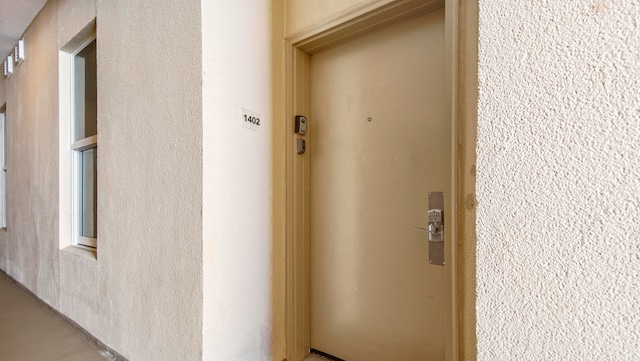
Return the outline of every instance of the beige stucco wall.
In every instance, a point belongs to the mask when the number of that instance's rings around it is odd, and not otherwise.
[[[8,203],[9,211],[7,232],[0,230],[0,267],[52,306],[69,317],[114,350],[132,360],[199,360],[202,352],[202,141],[200,5],[174,0],[164,0],[152,6],[128,2],[69,0],[50,0],[25,33],[26,59],[10,79],[0,81],[2,104],[6,95],[8,122]],[[59,205],[64,196],[58,148],[59,122],[59,50],[97,16],[98,46],[98,230],[99,248],[96,257],[62,248],[70,242],[59,237],[64,215],[60,216]]]
[[[101,339],[131,360],[197,360],[201,358],[202,290],[202,122],[200,3],[177,0],[161,0],[153,3],[121,1],[98,1],[97,12],[98,58],[98,129],[99,239],[97,278],[100,321],[98,334]]]
[[[477,164],[477,316],[478,358],[482,360],[511,359],[525,360],[558,359],[569,360],[640,359],[640,242],[640,127],[640,31],[640,4],[634,0],[582,1],[537,3],[480,1],[479,24],[479,86]]]
[[[53,0],[45,6],[24,34],[26,59],[21,65],[15,67],[13,76],[6,80],[7,130],[7,210],[7,231],[0,231],[0,236],[6,240],[6,248],[4,270],[54,308],[60,308],[59,288],[60,274],[59,259],[57,198],[58,182],[57,156],[58,142],[58,99],[57,95],[58,83],[57,1]]]

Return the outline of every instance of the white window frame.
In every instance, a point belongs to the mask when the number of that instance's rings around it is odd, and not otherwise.
[[[0,113],[0,124],[2,135],[0,139],[1,144],[0,151],[2,152],[0,161],[2,166],[1,185],[2,188],[1,205],[0,228],[5,229],[7,228],[7,163],[6,161],[7,157],[6,155],[7,151],[6,114],[6,110],[3,105],[3,109]]]
[[[70,53],[70,70],[69,68],[71,91],[70,117],[71,145],[71,170],[72,174],[71,178],[72,216],[72,233],[73,243],[77,246],[93,248],[97,248],[97,228],[96,231],[96,238],[82,236],[81,232],[82,226],[82,197],[83,191],[80,179],[82,175],[81,152],[90,149],[97,149],[98,144],[97,139],[97,134],[95,135],[80,139],[74,142],[75,137],[74,130],[76,128],[75,99],[75,63],[76,55],[86,48],[90,44],[97,39],[94,35],[84,42],[72,53]]]

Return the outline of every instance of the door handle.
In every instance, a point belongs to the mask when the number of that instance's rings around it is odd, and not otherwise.
[[[444,243],[445,239],[444,228],[445,224],[444,209],[444,192],[429,192],[428,228],[421,227],[417,227],[412,230],[417,231],[423,231],[428,233],[429,245],[429,263],[437,265],[444,265]]]
[[[444,226],[443,221],[444,215],[443,210],[439,209],[429,210],[429,221],[428,228],[421,227],[417,227],[412,230],[417,231],[421,231],[428,232],[430,242],[444,242],[443,232]]]

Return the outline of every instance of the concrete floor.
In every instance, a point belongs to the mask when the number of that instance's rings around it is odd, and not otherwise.
[[[74,327],[61,317],[43,304],[27,294],[6,277],[5,273],[0,272],[0,359],[8,361],[94,361],[115,360],[104,351],[101,351],[96,343],[91,341],[84,333]]]
[[[0,361],[105,361],[123,360],[109,354],[102,350],[81,331],[75,328],[69,323],[42,303],[21,289],[2,272],[0,272]],[[320,355],[311,354],[306,357],[304,361],[333,361]]]

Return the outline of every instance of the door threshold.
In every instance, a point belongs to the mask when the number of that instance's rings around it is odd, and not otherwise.
[[[345,361],[345,360],[337,357],[318,350],[312,348],[311,350],[310,348],[310,355],[306,357],[304,361]]]

